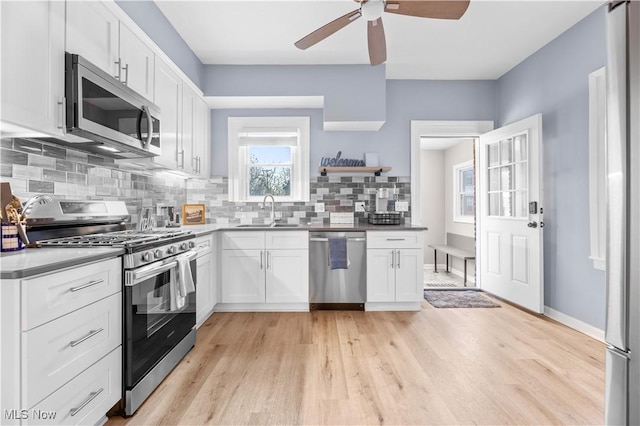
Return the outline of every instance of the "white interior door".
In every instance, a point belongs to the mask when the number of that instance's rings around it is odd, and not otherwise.
[[[537,313],[543,313],[543,255],[541,161],[541,142],[542,120],[539,114],[481,135],[478,153],[478,197],[477,210],[480,218],[478,235],[480,242],[478,255],[480,262],[480,288]]]

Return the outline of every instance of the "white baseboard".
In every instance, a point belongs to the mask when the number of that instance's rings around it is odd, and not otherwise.
[[[455,275],[464,280],[464,272],[450,266],[450,272]],[[472,274],[472,271],[468,271],[467,278],[467,283],[475,284],[475,278]],[[431,264],[424,264],[424,269],[427,270],[433,271],[435,265]],[[438,272],[445,271],[446,269],[446,264],[438,264]]]
[[[561,323],[575,330],[602,342],[604,342],[604,331],[598,328],[572,317],[546,306],[544,308],[544,315]]]

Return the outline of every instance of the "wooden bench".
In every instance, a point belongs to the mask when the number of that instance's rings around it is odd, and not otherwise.
[[[449,255],[462,259],[464,262],[464,286],[467,286],[467,261],[471,259],[475,260],[475,252],[454,246],[454,245],[464,245],[469,246],[470,241],[475,246],[475,242],[473,238],[455,234],[447,233],[447,244],[443,245],[430,245],[428,246],[434,249],[434,272],[438,273],[437,266],[437,252],[440,251],[446,254],[446,272],[450,272],[449,267]]]

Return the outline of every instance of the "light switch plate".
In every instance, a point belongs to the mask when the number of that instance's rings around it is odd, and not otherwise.
[[[400,211],[404,212],[408,211],[408,202],[406,201],[396,201],[395,204],[395,211]]]
[[[365,202],[355,202],[355,211],[358,212],[364,212],[365,210]]]
[[[324,203],[315,203],[314,210],[316,213],[325,212],[325,207]]]

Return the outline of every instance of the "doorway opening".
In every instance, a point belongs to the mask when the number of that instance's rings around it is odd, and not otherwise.
[[[443,288],[464,286],[464,261],[449,254],[451,272],[446,274],[446,253],[437,250],[437,262],[435,262],[433,245],[453,245],[475,254],[475,260],[467,262],[467,287],[482,288],[481,276],[477,272],[475,265],[479,263],[479,249],[475,243],[475,191],[477,155],[475,149],[479,136],[494,129],[494,121],[433,121],[413,120],[411,124],[411,166],[412,208],[417,214],[412,215],[412,225],[426,227],[424,253],[425,277],[424,281],[428,284],[427,288]],[[456,161],[452,150],[446,173],[444,159],[446,150],[433,156],[441,158],[435,171],[429,167],[429,155],[423,147],[433,147],[440,143],[451,143],[451,147],[462,144],[458,149],[465,150],[464,145],[471,146],[471,155],[465,160]],[[458,222],[453,223],[453,212],[458,210],[454,203],[453,183],[454,179],[454,164],[458,166],[456,173],[462,173],[462,190],[455,195],[459,198],[460,216],[467,217],[457,218]],[[469,179],[468,160],[471,160],[474,192],[472,197],[464,190],[465,176]],[[439,200],[440,206],[434,206],[435,201],[429,201],[429,191],[437,188],[440,192]],[[445,176],[450,185],[450,193],[445,201]],[[446,228],[445,221],[446,210],[451,216],[450,226]],[[469,214],[468,203],[473,203],[473,215]],[[435,172],[437,176],[426,177]],[[457,143],[447,141],[456,139]],[[441,216],[432,216],[436,212]],[[439,272],[435,273],[436,265]],[[432,218],[436,220],[431,224]]]
[[[475,287],[475,256],[476,248],[475,227],[476,217],[475,213],[476,181],[475,153],[477,140],[469,137],[461,138],[452,137],[446,138],[420,137],[421,153],[421,209],[420,213],[422,224],[428,224],[429,231],[425,234],[424,267],[424,289]]]

